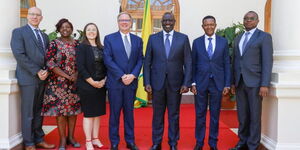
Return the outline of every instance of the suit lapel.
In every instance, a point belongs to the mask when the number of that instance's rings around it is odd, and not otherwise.
[[[164,39],[163,32],[162,30],[159,34],[159,42],[162,46],[163,48],[162,52],[161,50],[163,56],[167,59],[165,47],[164,41],[165,43]]]
[[[204,55],[209,59],[209,57],[208,53],[206,49],[205,42],[205,37],[204,34],[201,38],[200,42],[202,43],[198,44],[203,47],[200,47],[200,50],[203,50]]]
[[[240,33],[242,34],[238,35],[237,39],[234,44],[235,44],[235,47],[237,51],[239,57],[240,56],[241,56],[239,45],[241,39],[244,33]]]
[[[171,45],[169,55],[168,59],[169,58],[171,58],[173,53],[174,53],[174,47],[176,46],[174,46],[177,42],[177,37],[178,39],[177,34],[177,33],[175,30],[173,33],[172,42],[171,40]]]
[[[26,25],[27,27],[27,32],[29,36],[30,34],[30,37],[34,42],[36,46],[39,50],[39,52],[43,54],[44,55],[45,54],[44,50],[43,50],[39,48],[37,39],[30,26],[28,24]]]
[[[212,59],[214,59],[215,56],[216,58],[216,56],[219,51],[219,49],[220,45],[218,44],[220,44],[219,41],[220,40],[218,36],[216,34],[215,39],[215,47],[213,53]]]
[[[124,57],[128,60],[129,60],[127,55],[126,52],[122,37],[121,33],[119,32],[117,32],[117,42],[119,43],[121,44],[119,44],[121,49],[122,49],[120,53],[124,56],[122,57]]]
[[[247,43],[245,47],[245,50],[243,51],[243,55],[248,51],[249,47],[255,40],[255,38],[256,40],[259,33],[259,29],[256,29],[255,31]]]
[[[138,44],[135,43],[136,41],[131,33],[128,35],[130,35],[131,47],[131,52],[129,57],[129,61],[130,59],[135,52],[133,51],[137,49],[134,47]]]

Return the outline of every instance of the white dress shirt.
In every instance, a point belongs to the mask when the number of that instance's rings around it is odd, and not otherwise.
[[[212,44],[213,48],[212,46],[213,53],[214,53],[216,45],[216,35],[214,34],[211,36],[209,36],[205,34],[204,37],[205,35],[205,47],[207,52],[208,48],[209,42],[208,38],[212,38],[211,43],[212,41]]]
[[[125,47],[125,36],[126,34],[127,38],[129,42],[131,46],[132,44],[131,45],[130,33],[125,34],[121,32],[120,32],[122,39],[124,47]]]
[[[246,31],[243,35],[239,43],[239,48],[241,56],[243,52],[242,46],[243,48],[243,43],[245,39],[245,33],[247,32],[251,33],[248,35],[248,39],[247,43],[248,43],[253,34],[256,30],[258,28],[255,28],[249,31]]]
[[[171,34],[169,35],[170,47],[172,45],[172,41],[174,32],[174,30],[173,30],[168,33],[163,30],[164,43],[165,45],[166,38],[166,34]]]
[[[45,47],[44,42],[44,41],[43,37],[41,33],[42,31],[38,28],[33,27],[32,25],[28,24],[32,30],[37,40],[38,40],[37,35],[35,31],[35,29],[39,30],[39,32],[38,32],[41,38],[43,46]]]

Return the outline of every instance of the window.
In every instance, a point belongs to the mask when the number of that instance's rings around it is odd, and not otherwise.
[[[164,13],[172,11],[174,14],[176,21],[175,27],[174,27],[176,31],[179,31],[180,20],[179,19],[179,5],[178,0],[152,0],[150,1],[151,5],[151,13],[152,19],[153,31],[154,33],[158,32],[162,30],[161,23],[161,18]],[[125,11],[131,14],[133,18],[133,26],[131,32],[137,35],[141,35],[142,25],[143,14],[144,0],[122,0],[121,9],[123,11]]]
[[[20,25],[22,26],[26,24],[27,24],[27,18],[28,10],[31,6],[32,7],[36,6],[35,0],[20,0],[20,8],[21,6],[20,11]]]

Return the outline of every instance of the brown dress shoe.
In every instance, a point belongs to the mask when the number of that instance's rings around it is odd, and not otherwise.
[[[36,150],[35,146],[27,146],[26,145],[25,150]]]
[[[44,141],[42,142],[41,142],[37,144],[36,145],[37,148],[50,149],[56,148],[55,147],[55,145],[53,144],[49,144]]]

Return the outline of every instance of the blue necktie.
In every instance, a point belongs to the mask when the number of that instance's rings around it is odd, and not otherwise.
[[[42,39],[39,33],[39,30],[38,29],[34,29],[37,37],[38,45],[39,48],[44,51],[45,50],[44,45],[42,41]]]
[[[248,41],[249,40],[248,37],[250,33],[251,32],[246,32],[245,34],[245,38],[242,45],[242,54],[243,54]]]
[[[170,34],[166,34],[165,46],[166,54],[167,58],[168,58],[170,51],[170,42],[169,38]]]
[[[209,42],[207,49],[208,55],[210,59],[212,59],[213,51],[212,38],[208,38]]]

